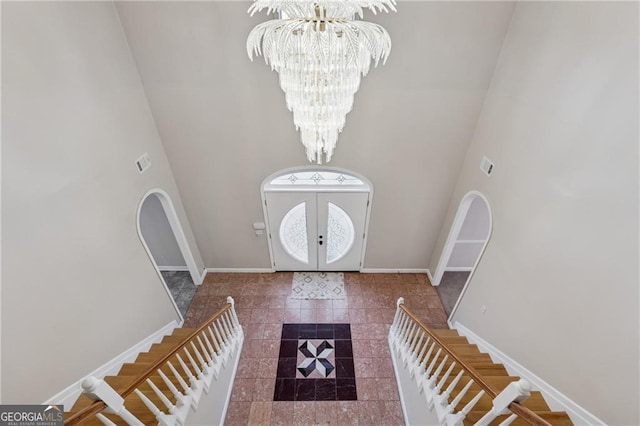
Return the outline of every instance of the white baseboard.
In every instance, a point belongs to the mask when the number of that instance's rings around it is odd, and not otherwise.
[[[427,273],[428,269],[416,268],[418,269],[405,268],[407,269],[399,268],[364,268],[359,271],[362,273]]]
[[[205,272],[220,273],[272,273],[276,271],[271,268],[206,268]]]
[[[203,283],[207,273],[207,269],[205,267],[200,275],[199,282],[195,284],[197,285],[201,285]]]
[[[434,280],[431,271],[428,269],[426,269],[426,274],[432,286],[437,286],[434,284]]]
[[[158,269],[161,271],[189,271],[189,270],[187,266],[158,266]]]
[[[502,363],[510,375],[519,376],[528,380],[532,385],[533,389],[540,391],[543,395],[550,408],[555,411],[565,411],[569,416],[574,424],[595,425],[607,425],[602,421],[529,370],[489,343],[480,337],[468,328],[456,321],[452,328],[456,329],[460,334],[466,337],[472,343],[476,344],[481,351],[488,353],[495,362]]]
[[[473,267],[445,267],[444,272],[469,272],[473,271]]]
[[[98,368],[52,397],[42,404],[53,405],[63,404],[65,411],[69,411],[81,393],[81,384],[84,379],[89,376],[100,378],[110,375],[116,375],[123,364],[129,362],[133,362],[139,353],[147,351],[153,343],[159,343],[165,335],[169,334],[177,327],[181,325],[178,321],[174,320],[149,336]]]

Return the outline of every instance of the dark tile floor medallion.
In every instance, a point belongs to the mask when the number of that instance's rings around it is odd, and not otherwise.
[[[357,400],[357,395],[350,324],[324,324],[283,324],[276,381],[274,393],[274,401],[336,401]]]

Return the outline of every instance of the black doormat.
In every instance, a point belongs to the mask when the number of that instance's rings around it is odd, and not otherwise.
[[[324,324],[283,324],[282,334],[274,395],[274,401],[334,401],[357,400],[357,395],[350,324]]]

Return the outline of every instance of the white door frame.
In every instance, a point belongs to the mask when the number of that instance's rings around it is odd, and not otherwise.
[[[173,203],[168,193],[160,188],[154,188],[146,192],[138,204],[137,213],[137,232],[140,240],[148,256],[172,302],[175,309],[182,321],[184,320],[177,306],[154,258],[152,253],[147,244],[142,233],[140,223],[141,210],[144,203],[149,196],[154,195],[159,199],[186,264],[195,285],[201,285],[203,277],[198,272],[198,268],[194,257],[188,243],[186,236],[180,223]]]
[[[486,197],[480,192],[476,190],[471,190],[464,195],[460,202],[446,241],[440,258],[433,275],[433,280],[432,285],[437,286],[439,285],[453,251],[454,246],[467,215],[472,202],[478,197],[482,199],[486,206],[489,214],[489,227],[488,234],[477,258],[449,317],[449,321],[457,309],[475,271],[484,253],[492,234],[493,220],[491,207]]]
[[[274,178],[284,175],[299,172],[322,171],[342,173],[358,178],[368,187],[369,199],[367,207],[364,229],[364,235],[362,251],[362,255],[360,261],[360,272],[364,267],[364,262],[366,251],[368,237],[368,233],[374,189],[371,181],[364,176],[351,170],[334,167],[324,166],[301,166],[283,169],[273,173],[265,178],[260,186],[263,215],[265,222],[266,230],[270,230],[270,225],[267,210],[265,192],[265,188]],[[326,186],[302,186],[292,185],[277,189],[280,191],[303,192],[303,191],[316,192],[363,192],[362,188],[355,189],[347,187]],[[267,235],[268,246],[270,259],[270,268],[272,272],[276,271],[272,244],[273,240]]]

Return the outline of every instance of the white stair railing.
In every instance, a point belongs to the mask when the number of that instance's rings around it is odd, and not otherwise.
[[[104,380],[93,377],[86,378],[83,384],[83,393],[94,401],[93,405],[72,416],[65,424],[74,425],[94,416],[105,425],[115,424],[108,416],[115,415],[131,426],[143,426],[142,422],[125,407],[125,399],[129,393],[134,393],[154,416],[159,426],[183,426],[191,408],[195,412],[203,392],[208,392],[213,381],[217,379],[220,371],[242,345],[244,334],[237,317],[233,298],[227,297],[228,306],[216,315],[195,334],[174,350],[173,355],[140,380],[140,385],[120,395]],[[180,374],[169,359],[177,361],[184,374]],[[179,387],[178,388],[162,369],[166,367]],[[107,408],[103,410],[94,406],[96,402]],[[142,383],[149,387],[145,393],[141,388]],[[166,396],[172,396],[175,403]],[[153,401],[160,401],[160,407]],[[164,392],[159,388],[165,388],[168,392]]]
[[[447,348],[445,344],[404,307],[404,298],[399,298],[397,302],[397,310],[389,332],[388,340],[396,368],[404,368],[408,373],[422,395],[429,410],[435,413],[440,425],[453,426],[461,425],[471,411],[477,411],[476,405],[486,395],[493,397],[492,406],[476,423],[477,426],[487,426],[499,416],[510,415],[500,424],[506,426],[516,419],[517,415],[507,408],[514,402],[523,402],[530,394],[530,383],[523,379],[512,383],[499,393],[487,388],[472,370]],[[475,383],[480,390],[465,405],[462,409],[455,410]],[[457,394],[452,398],[453,393],[463,377],[467,378],[467,382]],[[549,424],[540,418],[542,424]],[[451,376],[451,381],[446,385]]]

